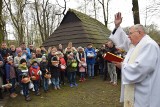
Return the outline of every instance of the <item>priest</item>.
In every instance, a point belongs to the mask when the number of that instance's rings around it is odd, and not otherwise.
[[[114,19],[115,27],[115,28],[110,36],[110,39],[115,43],[118,48],[121,48],[128,52],[127,53],[123,62],[122,63],[116,62],[113,63],[118,67],[121,68],[122,74],[122,79],[121,84],[122,82],[121,91],[121,96],[120,101],[124,103],[124,107],[160,107],[160,55],[160,49],[158,45],[150,36],[146,34],[145,28],[141,24],[137,24],[130,27],[128,35],[126,35],[126,34],[120,26],[120,25],[122,21],[122,17],[120,12],[118,12],[115,16],[115,21]]]

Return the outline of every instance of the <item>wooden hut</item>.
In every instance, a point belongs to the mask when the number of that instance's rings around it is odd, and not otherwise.
[[[86,47],[88,43],[92,43],[95,47],[99,47],[101,45],[106,42],[107,38],[107,37],[110,33],[110,32],[102,23],[95,19],[87,15],[75,10],[71,9],[69,9],[63,19],[59,26],[51,35],[51,36],[47,38],[43,44],[43,46],[45,46],[47,48],[51,46],[58,46],[58,44],[62,44],[64,48],[65,47],[67,46],[68,42],[72,42],[74,47],[76,47],[81,46]]]

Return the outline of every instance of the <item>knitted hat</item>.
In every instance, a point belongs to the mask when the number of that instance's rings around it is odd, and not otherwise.
[[[43,55],[42,58],[42,60],[46,60],[46,56]]]
[[[25,59],[21,59],[20,61],[20,65],[21,64],[25,62],[27,63]]]
[[[72,52],[68,55],[73,56],[74,54]]]
[[[38,65],[38,62],[37,61],[33,61],[32,64],[33,66],[36,62]]]
[[[77,48],[78,52],[81,48],[84,52],[84,49],[80,46]]]
[[[10,60],[14,61],[13,60],[12,56],[8,56],[7,59],[7,61],[12,61]]]
[[[51,60],[52,61],[58,61],[58,58],[55,56],[53,56]]]
[[[18,53],[22,52],[22,50],[19,46],[19,48],[16,48],[16,52]]]
[[[57,55],[61,55],[63,53],[61,51],[57,51],[56,54]]]
[[[68,57],[73,58],[74,54],[72,52],[68,54],[67,57],[70,58]]]

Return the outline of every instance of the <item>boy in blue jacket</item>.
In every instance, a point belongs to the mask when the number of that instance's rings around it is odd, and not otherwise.
[[[90,42],[87,46],[86,50],[85,48],[86,58],[87,66],[88,70],[87,68],[89,78],[94,78],[94,67],[96,55],[95,49],[93,48],[91,43]]]

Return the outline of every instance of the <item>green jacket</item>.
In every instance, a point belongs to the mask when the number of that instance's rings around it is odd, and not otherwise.
[[[77,65],[77,61],[74,60],[74,63],[72,59],[68,59],[67,62],[67,71],[69,72],[73,72],[77,71],[77,67],[79,67],[75,65]]]

